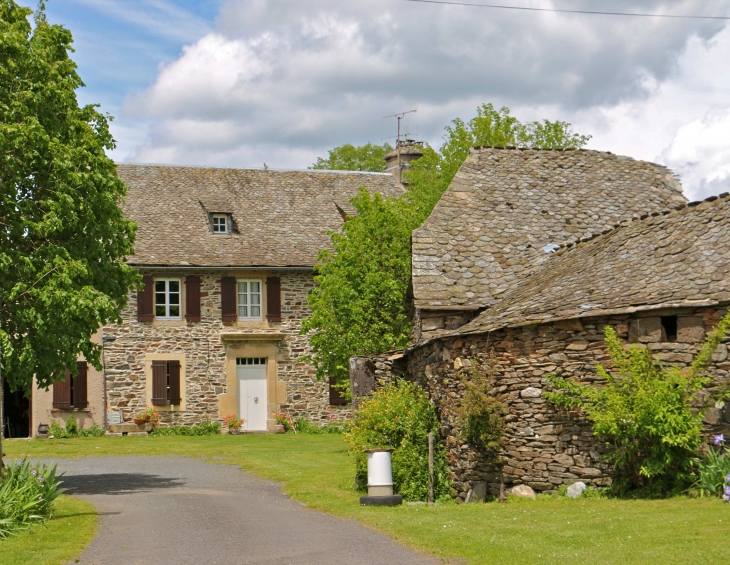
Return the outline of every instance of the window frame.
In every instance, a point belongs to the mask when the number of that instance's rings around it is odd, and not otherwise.
[[[238,321],[263,321],[264,317],[263,294],[263,279],[236,279],[236,315]],[[249,313],[252,306],[259,306],[259,316],[241,316],[240,312],[242,304],[240,298],[243,293],[240,290],[240,283],[247,283],[247,292],[246,290],[247,301],[245,305],[248,309]],[[257,293],[252,293],[250,289],[250,283],[254,282],[257,283],[259,289]],[[258,294],[258,304],[252,304],[250,299],[252,294]]]
[[[229,214],[223,213],[210,213],[211,228],[213,235],[226,235],[230,234],[230,223]],[[217,219],[223,218],[223,231],[217,231],[216,229],[217,225],[215,221]],[[220,223],[217,224],[220,225]]]
[[[183,300],[182,286],[182,278],[154,278],[154,296],[153,309],[155,320],[166,321],[181,321],[183,318],[183,308],[182,304]],[[158,306],[157,295],[162,293],[157,290],[157,282],[165,282],[165,315],[158,315],[157,310]],[[177,305],[179,309],[179,314],[175,316],[170,315],[170,294],[178,294],[178,301]],[[170,282],[178,282],[178,291],[175,293],[170,293]]]

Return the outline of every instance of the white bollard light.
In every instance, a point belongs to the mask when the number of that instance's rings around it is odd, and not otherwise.
[[[393,493],[391,449],[372,449],[364,451],[367,455],[368,485],[368,495],[360,498],[361,505],[392,506],[402,504],[402,496]]]
[[[368,450],[367,455],[368,483],[368,496],[389,496],[393,495],[392,466],[391,455],[391,451],[383,449],[381,450]]]

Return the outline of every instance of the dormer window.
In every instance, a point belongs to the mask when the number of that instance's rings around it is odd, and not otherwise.
[[[229,226],[229,218],[227,214],[211,214],[212,230],[214,234],[226,234],[230,233]]]

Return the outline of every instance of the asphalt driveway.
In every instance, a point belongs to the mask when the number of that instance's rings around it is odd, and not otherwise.
[[[101,527],[96,537],[80,557],[80,564],[133,565],[275,564],[280,565],[370,564],[385,565],[436,564],[441,562],[435,558],[406,549],[389,538],[352,521],[309,510],[300,503],[285,497],[276,484],[243,472],[234,466],[212,464],[193,459],[173,457],[112,457],[59,461],[59,469],[65,471],[64,486],[77,496],[94,504],[100,515]]]

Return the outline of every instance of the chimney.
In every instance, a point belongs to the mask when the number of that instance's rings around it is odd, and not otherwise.
[[[386,162],[386,172],[390,173],[405,189],[408,183],[404,178],[403,171],[410,169],[410,163],[418,159],[423,156],[423,142],[419,142],[409,139],[398,142],[396,148],[387,154],[384,158]]]

